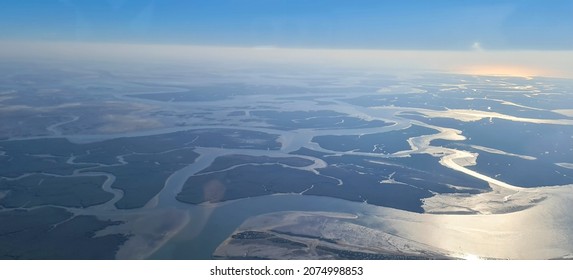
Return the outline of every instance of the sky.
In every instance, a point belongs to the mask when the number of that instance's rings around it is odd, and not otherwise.
[[[458,50],[477,49],[500,50],[573,50],[573,1],[553,0],[497,0],[434,0],[430,1],[412,0],[389,1],[373,0],[142,0],[0,0],[0,41],[48,41],[93,42],[148,44],[176,44],[255,47],[259,46],[287,48],[427,50]]]
[[[35,59],[109,60],[152,61],[186,63],[232,63],[236,65],[273,64],[311,64],[323,67],[359,67],[449,72],[484,75],[545,76],[573,78],[573,0],[397,0],[393,1],[375,0],[87,0],[0,0],[0,59],[30,58]]]

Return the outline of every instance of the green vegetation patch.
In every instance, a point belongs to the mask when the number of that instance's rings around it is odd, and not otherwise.
[[[313,161],[307,159],[295,157],[279,157],[281,158],[263,156],[235,155],[230,155],[226,156],[217,157],[214,162],[207,168],[201,171],[203,173],[216,171],[220,171],[237,165],[246,164],[255,164],[278,163],[295,167],[302,167],[307,166],[313,164]]]
[[[5,156],[0,157],[0,176],[13,178],[30,173],[42,173],[60,175],[72,175],[74,170],[80,167],[65,163],[67,162],[67,158],[52,156],[47,156],[43,157],[19,154],[21,155]],[[85,165],[81,166],[85,168]]]
[[[72,175],[75,170],[81,169],[85,172],[97,171],[114,174],[117,178],[111,187],[123,190],[125,196],[116,203],[117,208],[135,208],[142,207],[162,189],[167,178],[174,172],[192,163],[198,155],[191,150],[196,147],[215,147],[272,150],[279,150],[281,146],[276,135],[253,131],[229,129],[199,129],[147,136],[120,138],[98,142],[82,144],[72,143],[64,138],[9,141],[0,141],[0,150],[3,154],[0,158],[0,177],[14,178],[32,173],[40,175],[52,174],[59,175]],[[84,207],[104,202],[112,198],[109,194],[97,189],[101,187],[101,177],[92,177],[81,179],[53,179],[39,183],[40,178],[35,176],[27,179],[1,183],[0,189],[10,190],[0,202],[7,207],[35,206],[49,204],[74,207]],[[291,160],[285,160],[288,164],[301,165]],[[68,161],[74,155],[74,162]]]
[[[248,165],[242,166],[223,172],[212,173],[203,175],[197,175],[190,177],[184,186],[182,192],[178,194],[177,199],[183,202],[197,204],[208,201],[215,202],[280,193],[300,193],[314,185],[321,185],[325,186],[336,187],[337,181],[331,178],[325,177],[309,172],[273,164],[274,165],[252,166]]]
[[[109,226],[118,224],[119,222],[103,221],[93,216],[74,216],[65,210],[52,207],[44,207],[28,211],[22,210],[16,210],[0,212],[0,259],[94,259],[114,259],[116,251],[127,240],[127,236],[116,234],[95,237],[95,233]]]
[[[320,136],[314,137],[312,141],[319,144],[323,148],[334,151],[349,151],[353,150],[361,152],[389,154],[404,150],[409,150],[410,146],[407,141],[409,138],[424,135],[436,134],[439,131],[432,129],[415,125],[413,125],[406,129],[379,133],[360,135],[352,135],[334,136],[330,135],[326,136]]]
[[[369,121],[354,117],[334,111],[327,110],[305,111],[285,111],[261,110],[259,111],[252,111],[251,115],[265,119],[270,124],[277,128],[275,129],[288,130],[309,128],[322,129],[330,129],[335,128],[339,129],[346,128],[350,129],[365,128],[382,127],[392,125],[390,123],[379,120],[373,120]]]
[[[166,179],[174,172],[194,162],[198,155],[190,149],[183,149],[160,154],[126,156],[125,159],[128,164],[118,166],[102,167],[89,170],[115,174],[116,179],[112,186],[114,188],[120,189],[124,191],[124,196],[116,204],[117,208],[126,209],[137,208],[142,207],[160,191],[164,186]]]
[[[105,181],[106,177],[102,176],[58,177],[38,174],[25,177],[18,180],[0,180],[0,190],[7,192],[6,196],[0,200],[0,204],[7,208],[24,207],[32,207],[46,205],[54,205],[68,207],[87,207],[104,203],[113,198],[113,195],[100,189]]]

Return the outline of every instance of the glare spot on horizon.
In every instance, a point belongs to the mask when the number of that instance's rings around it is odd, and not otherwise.
[[[475,51],[483,51],[483,49],[480,42],[474,42],[471,47],[472,50]]]
[[[543,76],[549,74],[541,69],[536,69],[529,67],[506,65],[478,65],[472,66],[466,68],[461,71],[464,74],[484,76],[503,76],[520,77],[529,78],[535,76]]]
[[[479,256],[471,254],[467,254],[463,256],[462,259],[470,261],[474,261],[481,260],[481,258]]]

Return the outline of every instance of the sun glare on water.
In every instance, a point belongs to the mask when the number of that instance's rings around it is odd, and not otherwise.
[[[471,254],[467,254],[461,257],[463,258],[461,259],[473,261],[477,260],[481,260],[481,258],[479,256]]]

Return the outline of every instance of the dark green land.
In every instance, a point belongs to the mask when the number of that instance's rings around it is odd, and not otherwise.
[[[75,216],[63,209],[51,207],[44,207],[31,210],[14,210],[0,212],[0,259],[37,259],[41,260],[60,259],[84,259],[88,260],[105,259],[115,259],[115,253],[122,244],[127,240],[127,236],[116,234],[94,237],[95,233],[109,226],[118,224],[117,222],[103,221],[93,216]]]
[[[334,179],[318,175],[311,172],[285,167],[275,164],[271,165],[260,165],[258,166],[246,165],[222,172],[218,172],[201,175],[197,175],[190,177],[184,186],[182,191],[177,195],[177,199],[183,202],[197,204],[205,202],[217,202],[236,199],[280,193],[300,193],[314,185],[327,185],[335,187],[338,182]]]
[[[102,176],[64,177],[57,177],[38,174],[29,176],[16,180],[10,180],[0,179],[0,191],[6,191],[7,195],[0,201],[1,205],[7,208],[12,208],[23,207],[27,208],[45,205],[52,205],[68,207],[87,207],[104,203],[112,198],[113,195],[102,190],[102,185],[106,178]]]
[[[387,132],[361,135],[325,136],[318,136],[313,138],[312,141],[319,144],[323,148],[334,151],[342,151],[342,152],[354,150],[358,152],[373,153],[389,154],[404,150],[409,150],[411,146],[406,142],[409,138],[418,136],[434,134],[438,132],[437,130],[427,128],[415,125],[413,125],[406,129]]]
[[[274,164],[282,164],[294,167],[302,167],[307,166],[313,164],[313,161],[307,159],[296,157],[281,157],[279,158],[263,156],[235,155],[230,155],[228,156],[223,156],[216,158],[214,162],[207,168],[201,171],[201,173],[213,172],[214,171],[220,171],[237,165],[244,164],[263,164],[267,163]]]
[[[102,177],[80,177],[83,179],[57,178],[49,175],[72,175],[74,171],[80,170],[79,174],[93,172],[102,172],[115,175],[116,179],[111,188],[122,189],[125,195],[116,203],[116,207],[125,209],[142,207],[162,189],[167,178],[174,172],[194,162],[198,155],[192,149],[196,147],[220,147],[242,149],[276,150],[280,148],[280,144],[277,140],[278,136],[260,132],[228,129],[202,129],[147,136],[119,138],[100,142],[81,144],[72,143],[63,138],[53,138],[13,141],[0,141],[0,150],[6,153],[0,157],[0,177],[14,178],[30,174],[41,175],[51,179],[39,184],[39,176],[13,181],[0,181],[0,189],[9,191],[5,198],[0,199],[0,205],[12,207],[21,207],[27,205],[57,205],[75,207],[84,207],[102,203],[111,199],[111,194],[101,191]],[[303,163],[290,159],[284,159],[285,162],[295,165]],[[69,162],[70,156],[75,156],[75,161]]]

